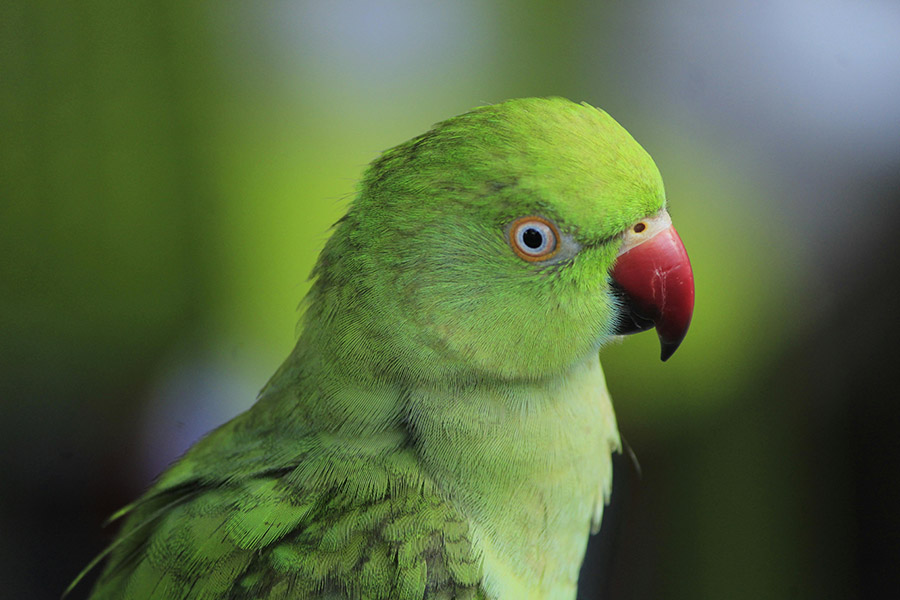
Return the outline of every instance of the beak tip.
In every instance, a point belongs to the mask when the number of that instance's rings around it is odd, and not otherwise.
[[[681,342],[671,343],[661,341],[661,353],[660,358],[662,362],[666,362],[675,352],[679,346]]]

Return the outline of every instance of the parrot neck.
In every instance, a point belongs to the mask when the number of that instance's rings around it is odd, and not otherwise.
[[[620,447],[616,421],[597,354],[592,352],[563,373],[534,380],[515,380],[481,377],[469,371],[462,376],[450,369],[442,380],[434,378],[440,364],[418,378],[391,367],[390,350],[373,340],[352,345],[341,342],[356,338],[359,331],[318,328],[305,330],[293,355],[270,383],[272,395],[278,395],[278,388],[295,389],[299,380],[319,391],[302,400],[305,427],[350,434],[334,438],[351,441],[362,451],[403,453],[420,466],[422,474],[471,520],[475,547],[483,559],[484,585],[489,597],[572,600],[576,593],[578,575],[591,529],[598,526],[612,480],[611,453]],[[371,352],[372,346],[384,350],[383,355]]]
[[[473,521],[484,563],[486,589],[500,598],[574,598],[579,571],[593,521],[599,526],[600,515],[611,486],[611,453],[620,447],[614,414],[599,361],[593,355],[564,375],[547,381],[516,384],[478,384],[465,389],[421,388],[409,400],[411,430],[419,458],[427,471]]]

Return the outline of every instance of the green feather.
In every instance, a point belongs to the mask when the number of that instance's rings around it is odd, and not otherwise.
[[[596,351],[610,336],[618,308],[608,280],[624,228],[665,206],[662,182],[652,160],[609,115],[592,107],[552,98],[516,100],[476,109],[384,153],[367,169],[355,200],[318,259],[297,347],[269,382],[254,407],[201,440],[130,508],[118,540],[94,562],[107,560],[92,599],[332,599],[573,598],[589,530],[598,525],[611,485],[610,454],[619,448],[618,432]],[[559,257],[544,263],[522,261],[510,247],[506,231],[512,221],[532,214],[553,222],[561,233]]]

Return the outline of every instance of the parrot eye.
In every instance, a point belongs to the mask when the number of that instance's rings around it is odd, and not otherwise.
[[[555,225],[541,217],[533,216],[519,218],[512,223],[509,232],[509,242],[512,248],[519,257],[530,262],[544,261],[552,257],[557,252],[559,235]]]

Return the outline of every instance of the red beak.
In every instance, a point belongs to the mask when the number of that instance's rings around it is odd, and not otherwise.
[[[666,361],[676,350],[686,335],[692,317],[694,302],[694,287],[692,270],[686,250],[675,228],[670,226],[644,242],[631,248],[619,256],[611,274],[614,281],[623,292],[630,313],[615,333],[627,334],[645,330],[655,325],[661,344],[661,360]]]

